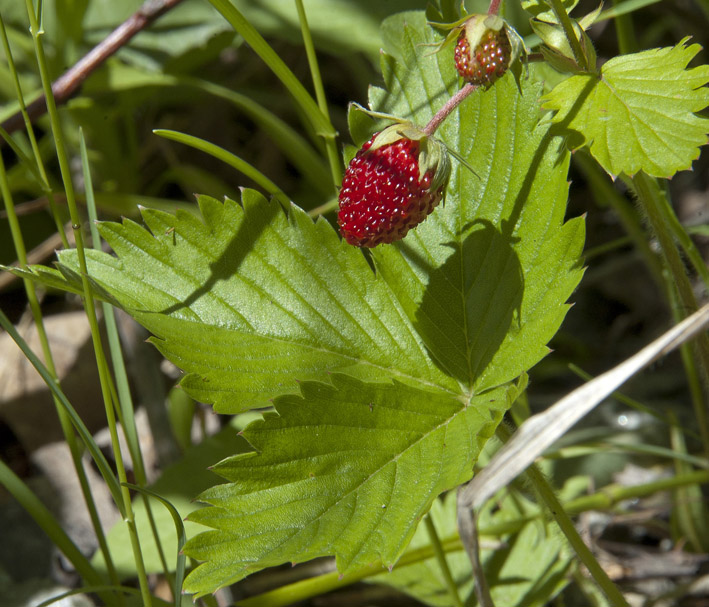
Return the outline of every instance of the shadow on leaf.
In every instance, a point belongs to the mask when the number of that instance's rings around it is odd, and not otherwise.
[[[454,252],[443,265],[431,272],[427,288],[415,317],[415,324],[433,359],[445,372],[467,386],[472,386],[490,362],[507,334],[515,318],[519,321],[520,308],[524,287],[524,281],[521,264],[513,246],[513,237],[504,235],[489,221],[478,219],[464,229],[471,233],[459,243],[448,243]]]
[[[244,208],[244,215],[240,225],[224,250],[215,261],[210,264],[210,274],[208,279],[181,302],[172,305],[158,312],[160,314],[169,315],[183,308],[189,308],[201,297],[210,292],[216,283],[221,280],[226,280],[236,274],[241,264],[245,258],[266,228],[270,225],[276,213],[284,211],[281,206],[273,199],[269,204],[259,205],[258,212],[249,213]]]

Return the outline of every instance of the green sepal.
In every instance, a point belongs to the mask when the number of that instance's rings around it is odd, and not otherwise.
[[[420,141],[428,137],[422,130],[409,121],[401,121],[387,127],[379,133],[370,147],[365,153],[371,153],[379,149],[393,144],[403,139],[408,139],[414,141]]]
[[[357,149],[361,147],[367,141],[377,132],[381,131],[392,122],[401,123],[402,120],[392,115],[379,112],[374,112],[363,106],[355,102],[351,102],[348,106],[348,116],[347,114],[348,125],[353,142]]]
[[[546,47],[551,50],[553,55],[560,56],[572,61],[574,65],[578,66],[572,49],[561,25],[536,19],[531,19],[530,24],[534,32],[538,35]]]
[[[464,29],[467,40],[471,49],[476,49],[479,45],[485,35],[488,31],[499,32],[506,28],[506,23],[502,18],[497,15],[476,14],[469,17],[464,23],[461,29]]]
[[[601,14],[603,7],[603,2],[601,2],[598,7],[589,13],[578,19],[578,22],[584,31],[588,30],[599,18]]]
[[[439,25],[445,28],[451,23],[459,21],[459,17],[465,18],[468,13],[465,4],[465,0],[459,0],[457,9],[455,6],[455,0],[431,0],[428,4],[425,13],[428,25]]]
[[[477,48],[488,31],[499,32],[503,30],[510,44],[511,52],[508,70],[512,72],[519,88],[519,80],[521,76],[521,64],[520,57],[527,57],[527,50],[522,37],[507,21],[497,15],[479,14],[468,16],[460,29],[464,29],[468,43],[471,49]]]
[[[562,26],[554,18],[553,22],[547,18],[541,19],[531,19],[530,23],[534,32],[540,37],[547,48],[542,47],[542,53],[554,69],[564,73],[568,72],[577,73],[587,71],[580,68]],[[571,19],[574,30],[579,40],[588,65],[588,71],[595,72],[597,59],[596,53],[591,40],[585,32],[598,18],[604,5],[600,4],[596,9],[578,20]]]
[[[522,70],[522,58],[526,62],[528,54],[528,50],[521,35],[505,21],[505,29],[511,48],[511,56],[508,71],[512,72],[519,90],[521,90],[520,81]]]
[[[586,32],[582,30],[581,35],[581,40],[580,40],[583,52],[586,58],[588,66],[588,70],[595,73],[597,70],[597,54],[590,38]]]
[[[451,170],[447,147],[443,143],[428,135],[420,128],[416,126],[411,122],[390,114],[370,110],[355,102],[351,102],[349,106],[349,114],[348,119],[353,136],[360,147],[369,137],[364,135],[365,129],[359,120],[355,117],[357,113],[362,113],[372,118],[388,120],[394,122],[382,130],[365,154],[373,152],[383,147],[393,144],[402,139],[406,139],[420,142],[419,161],[419,181],[428,171],[434,171],[431,187],[432,192],[447,185]]]
[[[561,73],[580,73],[581,71],[579,66],[575,59],[569,57],[547,46],[541,46],[540,50],[545,60],[552,68]]]
[[[430,188],[434,192],[441,188],[445,188],[450,177],[451,169],[451,165],[447,147],[437,139],[430,137],[421,140],[421,148],[419,156],[419,181],[423,178],[424,174],[430,170],[434,170],[434,174]]]
[[[430,188],[433,192],[447,184],[450,174],[450,162],[445,144],[427,134],[412,123],[403,121],[385,128],[377,137],[365,154],[371,153],[381,148],[395,143],[403,139],[421,142],[418,159],[419,169],[419,181],[429,171],[433,170],[434,174]]]
[[[409,122],[409,121],[388,113],[374,111],[367,108],[356,102],[350,102],[349,107],[349,112],[354,110],[359,111],[374,119],[382,119],[391,121],[399,124],[403,124]]]
[[[353,160],[357,153],[359,148],[353,145],[345,144],[342,149],[344,164],[345,167],[349,165],[352,160]]]

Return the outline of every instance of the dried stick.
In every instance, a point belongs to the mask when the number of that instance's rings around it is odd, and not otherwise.
[[[51,85],[52,91],[57,104],[65,102],[78,88],[91,73],[104,63],[107,59],[130,41],[134,36],[147,27],[159,17],[181,2],[181,0],[146,0],[140,8]],[[27,111],[32,121],[46,112],[46,99],[44,94],[27,106]],[[24,125],[22,114],[18,112],[2,123],[2,127],[9,133],[16,131]]]

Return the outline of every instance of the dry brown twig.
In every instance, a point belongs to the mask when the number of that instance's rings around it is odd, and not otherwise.
[[[93,72],[122,47],[126,45],[134,36],[149,26],[158,18],[181,2],[183,0],[147,0],[140,8],[52,84],[53,95],[57,104],[65,102]],[[46,97],[42,95],[26,107],[30,119],[34,120],[46,112]],[[22,114],[18,112],[3,122],[2,127],[9,133],[16,131],[24,125]]]

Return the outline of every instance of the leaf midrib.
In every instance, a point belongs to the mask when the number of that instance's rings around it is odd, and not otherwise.
[[[269,553],[274,553],[287,543],[313,525],[318,524],[321,518],[328,512],[335,508],[352,494],[369,482],[372,478],[383,470],[389,464],[394,463],[402,457],[411,449],[427,439],[431,435],[450,423],[459,415],[467,410],[471,403],[472,399],[465,403],[460,401],[461,407],[453,412],[449,417],[443,419],[440,423],[433,427],[427,432],[423,433],[418,439],[408,444],[402,451],[391,458],[375,469],[367,476],[358,483],[335,500],[330,507],[322,511],[304,526],[277,544]],[[369,532],[360,543],[363,547],[371,535]],[[437,481],[430,485],[435,487],[440,477],[440,473],[441,469],[439,468]],[[353,562],[362,549],[351,558]],[[300,479],[295,482],[300,482],[306,479]],[[389,407],[392,410],[396,411],[397,409]],[[380,405],[380,407],[386,407],[386,405]],[[244,570],[249,567],[245,566]]]
[[[337,357],[349,361],[354,365],[360,365],[387,372],[399,379],[409,380],[420,386],[432,388],[455,398],[465,398],[469,395],[464,392],[458,392],[443,384],[412,375],[393,367],[387,367],[380,364],[345,353],[293,339],[289,340],[284,338],[263,333],[249,333],[240,329],[217,323],[206,325],[213,328],[226,330],[249,337],[280,343],[292,345],[305,349]],[[204,325],[203,321],[170,316],[170,321]],[[141,311],[128,309],[127,312],[132,315],[140,315]],[[156,337],[167,342],[171,341],[155,331]],[[215,391],[232,392],[232,389],[214,390]],[[218,367],[213,369],[219,371]]]

